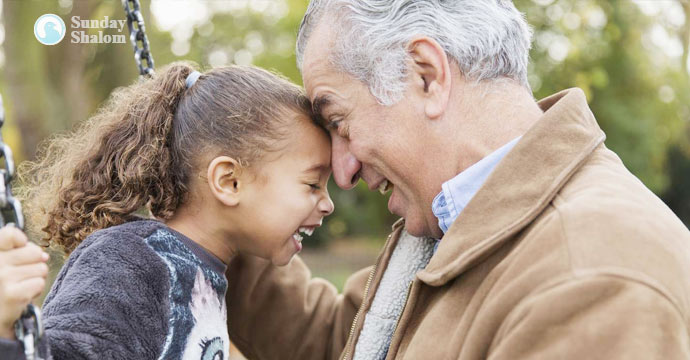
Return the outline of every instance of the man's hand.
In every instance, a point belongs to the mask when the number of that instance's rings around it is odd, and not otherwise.
[[[13,324],[20,316],[24,308],[36,297],[41,293],[46,283],[48,254],[38,246],[29,242],[25,234],[20,230],[12,226],[5,226],[0,231],[0,337],[15,339]]]

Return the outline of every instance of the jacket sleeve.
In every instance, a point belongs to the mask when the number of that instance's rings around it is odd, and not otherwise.
[[[362,301],[364,289],[371,267],[360,270],[349,278],[345,284],[343,294],[339,294],[333,285],[322,279],[312,278],[309,270],[299,257],[295,257],[287,266],[281,267],[272,266],[268,261],[253,257],[240,255],[231,262],[226,273],[229,285],[227,294],[228,324],[231,341],[236,345],[243,354],[251,359],[271,360],[276,359],[337,359],[342,351],[348,338],[353,319]]]
[[[676,306],[667,295],[643,282],[629,278],[611,275],[592,275],[560,283],[525,299],[508,316],[494,340],[488,358],[493,360],[514,359],[690,359],[690,339],[684,319]]]
[[[169,280],[167,267],[141,239],[114,239],[104,235],[85,248],[75,251],[61,271],[43,307],[43,317],[45,329],[44,344],[53,359],[156,359],[162,348],[167,330],[167,312]],[[6,347],[13,352],[9,359],[24,359],[23,348],[17,341],[14,347]]]

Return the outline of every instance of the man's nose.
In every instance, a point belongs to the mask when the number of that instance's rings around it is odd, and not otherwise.
[[[359,179],[359,172],[361,168],[361,164],[350,151],[348,143],[345,139],[336,136],[332,138],[332,163],[334,180],[339,187],[345,190],[348,190],[354,187],[357,183]]]

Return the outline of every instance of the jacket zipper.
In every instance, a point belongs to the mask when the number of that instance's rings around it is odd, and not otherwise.
[[[367,304],[367,298],[370,286],[379,264],[383,255],[383,252],[381,252],[378,257],[372,269],[369,274],[365,287],[363,299],[362,303],[355,316],[353,321],[346,345],[346,350],[341,360],[348,360],[350,357],[350,342],[355,340],[353,338],[354,333],[358,320]],[[387,238],[386,245],[391,241],[392,235],[393,234],[389,234]]]
[[[378,263],[374,265],[374,266],[370,272],[369,276],[366,283],[364,292],[363,301],[354,318],[348,338],[348,342],[346,344],[347,349],[342,360],[347,360],[350,355],[350,347],[349,345],[355,330],[359,317],[365,306],[365,302],[367,297],[370,285],[376,271]]]
[[[409,283],[403,308],[400,314],[397,319],[396,324],[393,331],[391,339],[391,343],[392,345],[392,340],[395,338],[395,334],[398,328],[401,319],[404,313],[408,303],[411,292],[411,288],[412,286],[414,281],[410,281]],[[387,353],[386,359],[388,358],[388,354],[390,354],[390,349],[389,347],[389,351]],[[390,347],[390,343],[389,346]]]

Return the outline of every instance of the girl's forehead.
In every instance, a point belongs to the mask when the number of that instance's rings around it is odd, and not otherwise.
[[[330,164],[331,146],[330,139],[326,132],[313,123],[305,121],[290,127],[290,131],[285,132],[286,137],[282,140],[285,142],[280,151],[279,157],[284,160],[298,162],[302,165],[306,164],[310,167],[323,167],[328,168]]]

